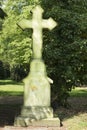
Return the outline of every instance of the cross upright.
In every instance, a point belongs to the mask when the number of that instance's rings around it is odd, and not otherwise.
[[[32,10],[33,14],[33,16],[32,20],[28,20],[24,19],[19,22],[18,25],[23,29],[28,28],[32,28],[33,30],[33,36],[32,34],[33,42],[33,58],[37,59],[41,59],[42,57],[42,46],[43,42],[42,38],[43,40],[42,36],[42,32],[43,28],[48,28],[50,30],[54,28],[57,24],[52,18],[47,19],[49,20],[42,19],[42,17],[43,9],[38,5],[37,7]]]

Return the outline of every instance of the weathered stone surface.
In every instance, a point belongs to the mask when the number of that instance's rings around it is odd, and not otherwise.
[[[47,118],[53,118],[53,109],[50,107],[24,107],[22,110],[21,115],[19,117],[15,118],[15,122],[14,123],[15,126],[29,126],[31,123],[32,122]]]
[[[17,125],[21,123],[19,122],[23,122],[20,124],[23,126],[27,126],[30,124],[28,123],[26,123],[26,119],[29,122],[33,121],[34,120],[38,120],[46,118],[52,118],[53,116],[53,110],[50,106],[50,100],[51,102],[50,95],[50,84],[46,74],[46,71],[44,63],[42,60],[38,60],[34,59],[31,63],[30,70],[30,72],[28,76],[24,81],[25,82],[24,95],[24,105],[22,109],[21,114],[17,119],[16,117],[14,124]]]
[[[17,24],[23,29],[28,28],[32,28],[33,30],[33,36],[32,34],[33,42],[33,57],[37,59],[41,59],[42,57],[42,44],[43,46],[42,32],[43,28],[49,28],[47,29],[51,30],[58,24],[51,18],[50,18],[46,20],[47,19],[42,19],[43,10],[39,5],[37,6],[32,10],[33,14],[33,16],[32,20],[29,20],[23,19]]]
[[[25,90],[24,95],[24,106],[48,106],[49,108],[50,104],[50,84],[47,77],[46,72],[46,70],[45,65],[43,61],[38,59],[33,59],[33,60],[30,65],[30,72],[28,76],[28,78],[27,76],[24,80],[25,85],[24,92]]]
[[[51,98],[50,89],[50,84],[52,80],[47,77],[45,65],[43,61],[42,60],[42,42],[43,44],[42,32],[43,28],[47,28],[51,30],[52,29],[57,25],[55,21],[51,18],[47,19],[49,20],[42,19],[42,16],[43,10],[40,6],[36,6],[33,10],[33,16],[32,20],[23,20],[19,22],[19,26],[24,29],[27,28],[32,28],[33,30],[33,36],[32,34],[33,42],[33,59],[31,63],[30,64],[30,71],[28,75],[24,80],[25,85],[24,90],[24,105],[21,112],[21,115],[16,118],[15,119],[14,125],[17,126],[28,126],[33,125],[33,121],[35,126],[38,125],[42,124],[45,126],[47,126],[47,124],[53,124],[53,122],[57,124],[59,127],[59,121],[58,119],[56,123],[56,119],[55,122],[53,116],[53,111],[51,107],[50,108],[51,101],[50,96]],[[47,120],[41,120],[44,119],[47,118]],[[52,118],[51,120],[48,118]],[[58,125],[57,123],[58,121]]]
[[[21,116],[29,117],[33,119],[33,117],[36,121],[37,120],[45,118],[52,118],[53,116],[53,109],[50,107],[41,107],[37,106],[39,107],[25,107],[22,109]]]
[[[19,119],[17,118],[19,120],[16,120],[16,124],[17,126],[21,126],[25,127],[29,126],[38,127],[36,126],[41,127],[60,127],[60,122],[59,118],[50,118],[44,119],[37,121],[32,121],[34,120],[30,121],[28,117],[24,118],[26,117],[19,117]]]

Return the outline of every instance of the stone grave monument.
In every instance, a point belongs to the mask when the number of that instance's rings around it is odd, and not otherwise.
[[[50,88],[50,83],[52,83],[52,81],[51,79],[47,77],[46,68],[44,63],[42,59],[42,47],[43,43],[42,36],[42,32],[43,28],[47,28],[50,30],[51,30],[58,24],[51,18],[50,18],[47,20],[42,18],[43,9],[39,6],[39,5],[35,7],[32,12],[33,12],[33,16],[32,20],[28,20],[24,19],[19,22],[18,25],[23,29],[27,28],[31,28],[33,29],[33,33],[32,37],[33,41],[33,59],[30,64],[30,70],[29,74],[24,80],[25,85],[24,88],[24,104],[22,108],[21,113],[18,117],[15,118],[14,125],[17,126],[28,126],[32,125],[39,126],[37,125],[41,126],[48,125],[48,126],[52,125],[54,126],[58,125],[59,127],[59,119],[53,117],[53,110],[50,105],[51,99],[50,100],[51,95]]]

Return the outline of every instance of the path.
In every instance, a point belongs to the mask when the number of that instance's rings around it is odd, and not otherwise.
[[[1,130],[3,129],[1,127],[8,126],[6,125],[13,126],[14,118],[18,115],[20,114],[21,107],[23,103],[23,97],[21,96],[3,96],[5,97],[0,97],[0,129]],[[72,97],[74,98],[70,98],[69,101],[70,105],[72,102],[72,107],[68,109],[60,107],[55,111],[56,115],[57,113],[58,115],[63,122],[63,127],[61,127],[57,130],[69,130],[66,128],[70,126],[69,125],[68,123],[72,123],[71,124],[71,128],[73,124],[72,124],[73,123],[68,120],[72,118],[70,117],[77,117],[75,118],[79,120],[79,117],[78,117],[81,112],[83,114],[80,116],[86,116],[85,117],[84,121],[85,119],[87,122],[87,98],[83,97]],[[32,130],[36,130],[35,128],[31,128],[33,129],[29,129]],[[81,121],[83,118],[81,117]],[[87,129],[83,129],[86,130],[87,130]],[[38,130],[40,130],[39,128]],[[47,128],[46,130],[48,130]]]

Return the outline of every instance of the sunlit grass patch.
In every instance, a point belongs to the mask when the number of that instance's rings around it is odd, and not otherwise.
[[[87,97],[87,87],[77,87],[70,92],[70,96],[81,97]]]
[[[68,130],[87,130],[87,113],[81,113],[79,114],[74,116],[68,119],[66,119],[64,123],[67,124]]]
[[[14,85],[23,84],[22,82],[18,82],[11,80],[0,80],[0,85],[7,85],[12,84],[10,85],[16,84]]]
[[[14,81],[10,80],[0,80],[0,96],[8,96],[6,95],[11,96],[11,95],[14,96],[12,95],[16,96],[23,95],[23,83],[18,83]]]

